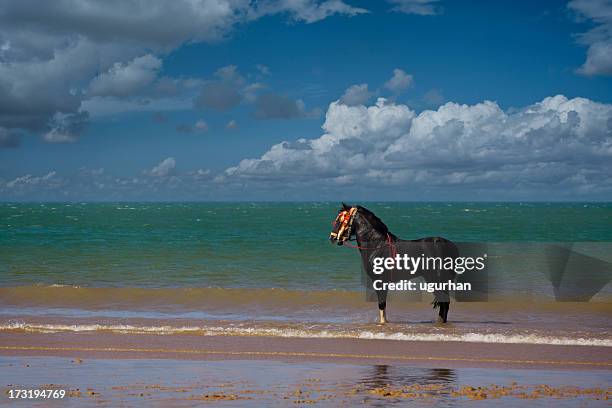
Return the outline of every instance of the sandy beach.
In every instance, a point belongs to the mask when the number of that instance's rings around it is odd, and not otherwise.
[[[452,342],[416,342],[385,340],[276,338],[261,336],[213,336],[89,333],[5,333],[0,334],[0,379],[3,389],[2,401],[9,402],[9,390],[51,388],[67,390],[65,401],[27,401],[31,404],[65,404],[105,406],[151,406],[196,406],[204,402],[223,402],[226,406],[306,404],[333,406],[366,402],[374,404],[402,403],[430,404],[434,401],[453,401],[460,405],[474,400],[495,399],[508,406],[516,405],[520,398],[543,404],[551,398],[562,405],[573,406],[578,399],[583,406],[603,406],[612,393],[612,358],[608,347],[510,344],[487,344]]]

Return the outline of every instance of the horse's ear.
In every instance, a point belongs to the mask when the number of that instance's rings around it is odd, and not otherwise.
[[[352,208],[346,204],[347,203],[342,202],[342,206],[344,210],[349,210]]]

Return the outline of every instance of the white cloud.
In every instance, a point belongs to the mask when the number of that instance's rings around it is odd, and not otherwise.
[[[79,38],[65,41],[63,45],[53,50],[48,59],[34,59],[0,62],[0,126],[10,129],[21,129],[34,132],[49,131],[49,123],[57,113],[68,114],[76,114],[79,110],[82,97],[77,88],[85,86],[98,67],[104,67],[107,61],[120,57],[120,53],[105,48],[101,50],[93,43],[85,39]],[[0,37],[3,32],[0,27]]]
[[[237,121],[232,119],[226,124],[225,128],[228,130],[234,130],[238,129],[239,126],[237,122],[235,122]]]
[[[585,33],[579,35],[579,42],[588,46],[587,55],[585,63],[578,69],[578,73],[586,75],[612,75],[612,3],[608,0],[573,0],[568,3],[568,7],[576,12],[579,16],[593,21],[597,25]]]
[[[44,141],[72,141],[80,136],[75,133],[63,136],[52,129],[55,115],[76,115],[90,107],[97,108],[108,97],[118,102],[117,97],[126,98],[146,88],[152,93],[160,92],[162,98],[188,82],[169,78],[156,78],[163,56],[185,42],[215,42],[227,37],[237,25],[268,15],[283,13],[295,21],[314,22],[335,14],[352,16],[366,11],[351,7],[339,0],[320,1],[314,0],[264,0],[257,2],[246,0],[186,0],[147,2],[136,0],[111,0],[101,3],[94,0],[63,0],[46,2],[2,2],[0,16],[0,127],[10,132],[23,131],[46,135]],[[0,147],[16,145],[13,136],[9,141],[4,135]],[[137,102],[130,100],[122,106],[132,110]],[[92,116],[98,116],[105,113],[92,112]],[[223,105],[236,103],[231,99]]]
[[[233,83],[239,85],[243,85],[245,81],[244,77],[239,73],[236,65],[229,65],[219,68],[213,75],[223,82]]]
[[[184,124],[177,126],[177,131],[184,133],[204,133],[208,131],[209,127],[207,123],[202,119],[198,120],[196,123],[192,125]]]
[[[423,95],[423,101],[426,105],[426,106],[430,108],[432,107],[441,105],[445,100],[445,98],[441,90],[437,89],[432,89],[428,91]]]
[[[440,14],[443,8],[436,5],[440,0],[386,0],[393,5],[391,11],[399,12],[407,14],[428,15],[433,15]]]
[[[89,117],[88,111],[68,114],[56,113],[53,118],[50,124],[51,129],[43,135],[43,140],[52,143],[69,143],[77,141],[79,137],[88,123]]]
[[[260,74],[264,76],[268,76],[271,75],[271,72],[269,67],[263,64],[256,64],[256,67]]]
[[[263,84],[258,82],[254,82],[256,83],[249,84],[244,87],[241,92],[243,97],[246,102],[252,103],[256,101],[258,96],[258,92],[267,87]]]
[[[211,177],[211,173],[210,169],[198,169],[194,171],[189,173],[189,175],[193,177],[194,180],[207,180]]]
[[[208,131],[209,128],[207,123],[203,120],[199,120],[195,123],[194,127],[197,131],[204,132]]]
[[[413,81],[413,76],[398,68],[393,70],[393,76],[385,83],[385,87],[391,91],[395,93],[400,93],[406,90],[412,85]]]
[[[368,90],[368,84],[359,84],[357,85],[353,85],[346,89],[340,100],[343,103],[350,106],[361,105],[366,103],[374,94]]]
[[[448,102],[435,111],[427,110],[417,114],[405,105],[392,103],[380,98],[374,106],[347,106],[336,101],[329,106],[321,137],[277,144],[259,158],[242,160],[238,165],[225,170],[224,181],[247,180],[306,182],[315,181],[319,184],[340,185],[359,181],[358,185],[431,186],[488,186],[493,189],[504,190],[527,185],[542,191],[558,188],[570,194],[587,189],[594,191],[609,189],[612,193],[612,105],[597,103],[584,98],[569,99],[559,95],[511,112],[505,112],[494,102],[486,101],[473,105],[464,105]]]
[[[94,78],[90,83],[88,94],[92,96],[114,96],[123,97],[131,95],[143,89],[151,83],[156,77],[158,72],[162,65],[162,61],[158,58],[150,54],[135,58],[129,62],[124,64],[119,62],[115,63],[108,71],[101,74]]]
[[[26,186],[36,186],[43,183],[47,182],[57,175],[56,171],[52,171],[42,176],[33,176],[29,174],[15,178],[15,179],[6,183],[5,186],[10,189],[19,188]]]
[[[264,15],[284,13],[288,14],[297,21],[302,21],[308,23],[314,23],[324,19],[332,15],[337,14],[352,16],[369,12],[367,10],[350,6],[340,0],[313,1],[311,0],[264,0],[254,4],[256,5],[250,12],[251,18],[258,18]]]
[[[176,160],[172,157],[168,157],[162,161],[148,172],[151,175],[157,177],[167,177],[173,174],[175,170],[176,164]]]

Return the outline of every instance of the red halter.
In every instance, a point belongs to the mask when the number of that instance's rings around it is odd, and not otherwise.
[[[341,211],[334,222],[334,224],[339,221],[341,224],[337,233],[333,232],[330,233],[330,238],[334,238],[339,241],[343,242],[343,244],[350,248],[366,250],[372,250],[382,248],[382,246],[369,248],[357,245],[353,245],[348,242],[351,236],[353,219],[358,210],[355,206],[348,210]],[[390,234],[387,232],[387,241],[386,245],[390,248],[391,254],[395,259],[397,252]]]

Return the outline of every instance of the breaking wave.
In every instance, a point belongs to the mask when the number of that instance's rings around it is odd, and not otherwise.
[[[551,336],[529,333],[479,333],[475,332],[459,333],[420,333],[388,332],[358,329],[350,330],[312,329],[301,327],[258,327],[254,326],[238,327],[212,326],[172,326],[168,325],[152,326],[140,326],[125,324],[45,324],[18,322],[0,323],[0,331],[9,331],[43,333],[56,333],[105,332],[120,334],[182,335],[221,336],[259,336],[293,338],[343,338],[373,340],[415,341],[437,341],[483,343],[534,344],[559,345],[612,347],[612,339],[602,338]]]

